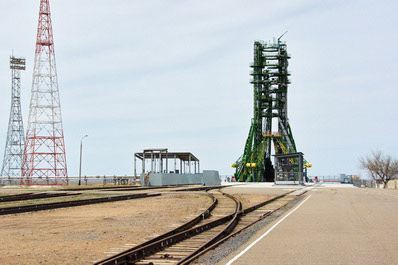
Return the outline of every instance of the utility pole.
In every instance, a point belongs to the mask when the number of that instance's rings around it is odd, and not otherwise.
[[[23,158],[21,184],[24,185],[63,185],[68,184],[68,179],[64,138],[56,66],[53,35],[49,0],[40,0],[40,5],[35,56],[33,76],[28,125],[26,136],[26,141]]]
[[[25,70],[26,61],[25,58],[17,58],[11,55],[10,60],[10,67],[12,75],[11,100],[11,107],[6,142],[1,175],[3,177],[8,177],[8,184],[11,185],[12,178],[14,181],[21,176],[22,160],[25,141],[21,108],[21,70]],[[1,180],[0,184],[5,184],[5,180]]]
[[[80,147],[80,156],[79,171],[79,179],[78,184],[80,187],[81,183],[81,175],[82,159],[82,143],[84,138],[88,137],[88,135],[86,135],[81,138]]]

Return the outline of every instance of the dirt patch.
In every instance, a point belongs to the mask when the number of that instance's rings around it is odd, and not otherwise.
[[[159,234],[164,233],[194,217],[211,204],[211,199],[204,194],[165,194],[159,197],[148,198],[117,202],[29,213],[5,216],[0,216],[0,222],[2,226],[0,233],[0,264],[88,264],[106,257],[106,252],[118,252],[124,249],[118,249],[128,244],[139,244]]]
[[[237,197],[242,203],[243,209],[247,208],[273,198],[276,197],[272,195],[258,194],[233,194],[233,196]]]

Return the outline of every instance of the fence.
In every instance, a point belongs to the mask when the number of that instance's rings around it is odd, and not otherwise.
[[[68,177],[68,185],[78,185],[80,181],[81,185],[92,185],[99,184],[108,185],[106,184],[123,185],[136,184],[137,178],[134,176],[107,176],[103,175],[105,176],[90,176],[72,177]],[[7,186],[20,185],[20,179],[19,177],[15,178],[4,177],[0,177],[0,186]]]
[[[351,177],[349,176],[344,175],[342,176],[308,176],[310,182],[329,183],[351,183]]]
[[[364,179],[361,179],[357,180],[353,180],[353,185],[357,187],[368,188],[383,188],[384,186],[384,184],[380,181]],[[398,187],[398,180],[396,179],[392,180],[390,180],[387,184],[386,188],[393,189],[397,189]]]
[[[358,180],[353,180],[353,185],[357,187],[363,187],[372,188],[376,188],[377,186],[377,184],[375,180],[370,180],[360,179]]]

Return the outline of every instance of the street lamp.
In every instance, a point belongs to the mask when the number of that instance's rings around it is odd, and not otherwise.
[[[81,138],[80,149],[80,157],[79,172],[79,179],[78,184],[80,187],[81,183],[81,173],[82,157],[82,142],[84,138],[88,137],[88,135],[86,135]]]

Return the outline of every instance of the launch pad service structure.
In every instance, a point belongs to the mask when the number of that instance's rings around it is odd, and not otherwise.
[[[283,35],[272,43],[266,43],[259,41],[254,41],[254,61],[250,66],[254,69],[251,71],[254,96],[254,112],[247,140],[245,146],[243,155],[231,166],[237,169],[234,176],[236,181],[245,182],[256,182],[289,181],[295,184],[302,183],[304,175],[303,173],[310,164],[302,160],[302,153],[298,153],[288,118],[287,109],[287,95],[289,82],[288,62],[289,56],[286,43],[280,41]],[[276,168],[273,165],[271,159],[271,153],[272,143],[275,151]],[[277,131],[273,132],[273,125],[277,127]],[[279,155],[289,155],[286,158]]]

